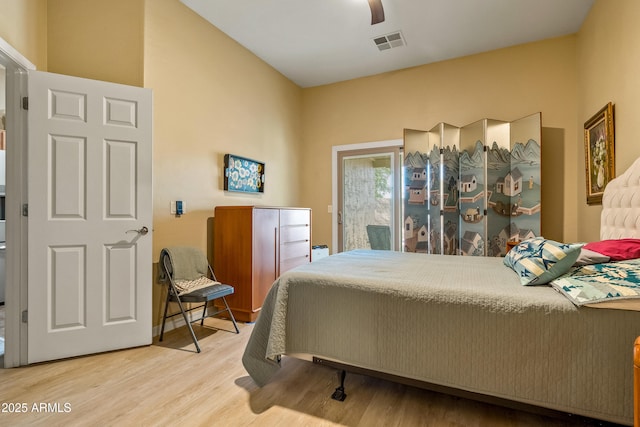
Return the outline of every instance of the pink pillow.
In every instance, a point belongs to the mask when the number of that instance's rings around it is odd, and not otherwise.
[[[619,239],[605,240],[588,243],[582,247],[584,248],[610,257],[612,261],[616,261],[627,260],[636,258],[640,258],[640,239],[634,239],[629,238],[625,239]]]

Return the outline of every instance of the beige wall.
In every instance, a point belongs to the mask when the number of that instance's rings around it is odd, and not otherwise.
[[[48,71],[56,73],[137,86],[143,86],[143,44],[144,0],[49,0],[47,16],[48,30],[47,39],[48,61]]]
[[[306,166],[301,176],[303,187],[301,204],[314,210],[313,242],[331,244],[331,215],[327,213],[327,206],[331,204],[331,146],[402,138],[404,128],[428,130],[441,121],[461,126],[486,118],[510,121],[538,112],[542,112],[543,135],[542,139],[543,205],[542,226],[543,234],[549,238],[572,240],[576,239],[575,202],[577,163],[565,160],[575,157],[577,133],[575,125],[577,107],[576,62],[576,36],[568,36],[457,59],[303,90],[303,123],[302,164]]]
[[[581,132],[586,121],[610,101],[614,104],[615,128],[615,159],[617,176],[625,171],[640,154],[640,144],[638,140],[640,133],[640,28],[637,21],[640,16],[640,2],[636,0],[597,0],[578,34],[577,40],[578,82],[578,112],[576,128]],[[584,169],[584,145],[582,133],[579,133],[575,155],[581,173],[577,175],[578,186],[577,211],[578,236],[581,240],[590,241],[598,239],[601,206],[587,206],[586,201],[586,189]]]
[[[206,248],[208,237],[207,223],[216,205],[296,205],[298,200],[300,167],[299,163],[301,90],[257,57],[205,21],[176,0],[149,0],[146,6],[145,35],[145,86],[154,89],[154,255],[167,245],[188,244]],[[226,152],[266,162],[266,180],[264,195],[223,192],[223,157]],[[187,214],[179,218],[169,214],[171,200],[186,201]]]
[[[0,36],[8,43],[12,46],[40,70],[47,70],[47,0],[0,0]]]
[[[147,0],[146,5],[145,31],[144,84],[154,91],[154,253],[156,260],[162,247],[173,245],[187,245],[199,247],[211,253],[211,224],[215,205],[265,205],[290,206],[299,204],[299,177],[303,169],[299,164],[301,89],[176,0]],[[263,195],[223,192],[223,159],[226,152],[265,162],[266,183]],[[179,218],[169,213],[171,200],[185,201],[187,213]],[[160,289],[154,286],[154,322],[158,322]]]
[[[154,96],[154,257],[164,245],[191,244],[207,250],[207,222],[216,205],[249,204],[272,205],[295,205],[298,197],[298,150],[300,139],[300,116],[301,90],[257,57],[202,19],[177,0],[88,0],[51,0],[48,9],[48,46],[49,70],[53,72],[152,88]],[[266,162],[266,191],[261,196],[223,192],[223,155],[230,152]],[[184,200],[187,214],[178,219],[168,213],[171,200]]]

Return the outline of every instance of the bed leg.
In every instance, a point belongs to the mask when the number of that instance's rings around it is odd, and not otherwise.
[[[340,401],[344,401],[347,396],[345,392],[344,391],[344,384],[346,375],[346,371],[345,370],[341,370],[338,375],[339,375],[340,381],[340,386],[336,388],[336,389],[332,395],[332,399]]]

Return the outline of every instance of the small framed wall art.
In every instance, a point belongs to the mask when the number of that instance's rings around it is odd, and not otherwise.
[[[265,163],[247,158],[230,154],[225,154],[224,159],[224,190],[234,192],[263,193],[265,184]]]
[[[613,104],[610,102],[584,123],[585,164],[587,204],[601,204],[605,186],[615,177],[614,129]]]

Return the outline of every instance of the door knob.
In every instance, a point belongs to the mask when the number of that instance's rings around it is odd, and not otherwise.
[[[143,228],[137,229],[127,230],[126,233],[133,232],[135,232],[143,236],[147,234],[149,230],[146,226],[141,227]]]

